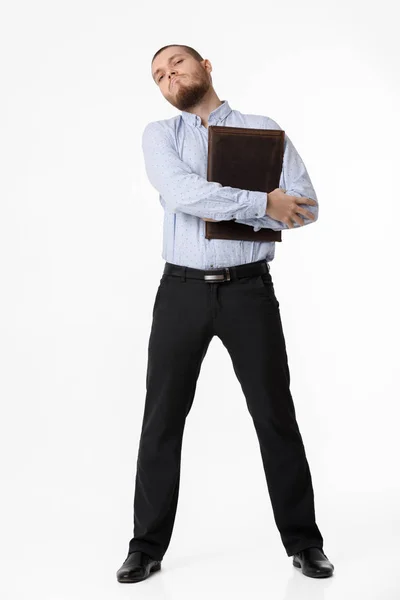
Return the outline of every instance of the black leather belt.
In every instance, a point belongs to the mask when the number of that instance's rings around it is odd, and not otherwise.
[[[173,264],[174,263],[165,262],[164,274],[181,277],[182,279],[187,278],[201,279],[207,282],[221,282],[259,275],[265,273],[269,273],[270,267],[267,260],[263,259],[259,261],[234,266],[211,270],[205,270]]]

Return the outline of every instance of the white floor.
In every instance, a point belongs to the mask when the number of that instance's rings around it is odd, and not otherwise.
[[[299,377],[293,376],[293,391],[298,418],[312,474],[317,523],[324,538],[324,551],[336,567],[332,578],[310,579],[294,567],[283,546],[273,516],[257,437],[239,386],[232,383],[227,356],[216,342],[209,352],[198,383],[195,401],[187,420],[183,442],[180,490],[174,531],[160,571],[136,584],[120,584],[115,573],[126,558],[132,530],[134,480],[144,394],[144,380],[131,398],[121,400],[116,382],[104,389],[79,386],[79,392],[42,404],[28,395],[22,411],[16,401],[8,405],[16,427],[4,429],[0,505],[0,600],[113,600],[135,598],[166,600],[264,600],[400,600],[400,492],[398,478],[398,403],[396,395],[381,398],[373,386],[365,397],[358,389],[346,388],[348,395],[341,395],[341,379],[331,386],[298,384]]]
[[[199,506],[185,503],[188,495],[184,490],[181,510],[178,514],[172,540],[162,563],[162,569],[143,581],[135,584],[119,584],[114,575],[125,558],[130,531],[124,536],[121,525],[127,518],[126,510],[118,518],[109,496],[99,497],[97,504],[93,497],[70,496],[56,499],[48,487],[41,499],[33,494],[25,507],[21,495],[8,508],[9,514],[16,515],[19,509],[20,520],[5,518],[1,546],[1,599],[79,600],[133,598],[168,600],[215,600],[238,598],[282,600],[398,600],[400,596],[398,521],[394,499],[379,501],[379,494],[369,499],[369,510],[366,500],[355,496],[348,500],[346,511],[339,498],[331,517],[322,505],[319,512],[324,523],[325,552],[336,567],[333,577],[318,580],[306,577],[292,565],[292,558],[287,558],[268,509],[258,528],[251,529],[260,516],[259,505],[243,519],[245,513],[237,513],[237,525],[229,527],[229,511],[214,515],[207,504],[202,512]],[[202,521],[207,515],[214,532],[212,537]],[[214,502],[217,514],[222,505],[220,497]],[[379,508],[385,509],[379,517]]]

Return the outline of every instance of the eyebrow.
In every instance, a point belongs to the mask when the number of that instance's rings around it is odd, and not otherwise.
[[[168,59],[168,63],[171,63],[173,59],[177,57],[177,56],[181,56],[184,54],[180,53],[177,53],[173,55]],[[153,79],[155,80],[157,73],[163,69],[159,68],[153,73]]]

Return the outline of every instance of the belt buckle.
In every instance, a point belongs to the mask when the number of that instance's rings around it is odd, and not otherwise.
[[[228,266],[224,268],[225,273],[223,274],[218,274],[204,275],[204,280],[207,281],[219,281],[223,282],[226,281],[230,281],[231,277],[230,276],[230,272]]]

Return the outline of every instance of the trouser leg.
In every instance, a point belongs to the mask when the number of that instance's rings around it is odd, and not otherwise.
[[[157,560],[161,560],[170,542],[177,508],[180,479],[181,450],[185,421],[191,407],[202,362],[212,337],[209,296],[205,282],[189,280],[184,281],[177,277],[164,275],[156,296],[153,312],[153,319],[148,348],[148,362],[146,384],[146,394],[136,471],[134,505],[134,535],[129,544],[129,551],[142,550]]]
[[[234,370],[242,388],[258,437],[264,469],[275,520],[284,546],[289,556],[307,547],[314,546],[323,547],[323,539],[315,521],[314,499],[311,475],[296,417],[295,409],[290,389],[290,377],[286,349],[279,308],[270,273],[218,285],[219,314],[216,320],[215,331],[230,354]]]

